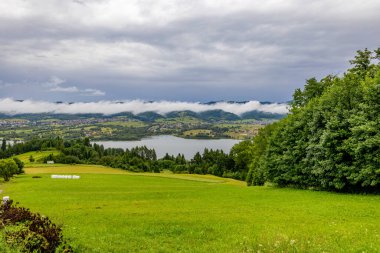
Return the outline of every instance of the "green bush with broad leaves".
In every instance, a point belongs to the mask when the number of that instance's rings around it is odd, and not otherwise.
[[[31,212],[29,209],[14,205],[12,200],[9,200],[0,205],[0,231],[4,240],[4,242],[9,248],[19,252],[31,252],[44,253],[63,252],[67,253],[74,252],[72,248],[63,240],[62,231],[61,227],[51,222],[49,218],[36,213]]]

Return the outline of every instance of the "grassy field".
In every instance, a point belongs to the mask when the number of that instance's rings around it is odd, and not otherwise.
[[[96,166],[56,166],[26,168],[26,173],[5,184],[0,182],[1,195],[7,195],[24,206],[48,216],[57,223],[63,224],[64,234],[79,252],[380,252],[380,196],[366,196],[266,187],[247,187],[241,182],[209,176],[161,174],[140,174]],[[82,175],[79,180],[50,179],[52,173]],[[37,174],[42,178],[31,178]]]
[[[192,130],[188,130],[183,132],[182,135],[185,137],[195,137],[199,135],[205,136],[214,137],[212,130],[204,129],[194,129]]]
[[[33,151],[14,156],[17,157],[25,164],[25,167],[41,166],[41,162],[39,162],[39,160],[44,158],[50,155],[50,154],[57,155],[61,152],[60,151],[53,149],[52,150],[40,151]],[[33,157],[35,161],[34,162],[30,162],[29,158],[30,158],[31,155]]]
[[[122,121],[113,121],[111,122],[105,122],[101,124],[104,125],[114,126],[129,127],[143,127],[147,125],[146,123],[139,121],[126,121],[128,122]]]
[[[227,133],[225,134],[234,139],[245,139],[248,137],[257,135],[258,131],[263,127],[263,125],[251,124],[245,124],[239,123],[241,124],[220,124],[220,127],[228,128],[230,130],[226,132]]]

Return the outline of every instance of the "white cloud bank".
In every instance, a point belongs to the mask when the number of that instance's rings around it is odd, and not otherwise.
[[[210,110],[221,110],[239,115],[243,114],[243,113],[255,110],[264,112],[286,114],[288,111],[287,104],[274,103],[270,104],[262,104],[257,101],[251,101],[244,103],[236,103],[218,102],[214,104],[204,104],[196,102],[162,101],[152,102],[148,102],[140,100],[112,101],[85,102],[71,103],[54,103],[50,102],[29,100],[19,101],[9,98],[0,99],[0,113],[15,115],[15,114],[32,113],[54,113],[71,114],[98,113],[108,115],[124,112],[130,112],[134,114],[137,114],[150,111],[156,112],[163,115],[170,112],[189,110],[195,112],[202,112]]]

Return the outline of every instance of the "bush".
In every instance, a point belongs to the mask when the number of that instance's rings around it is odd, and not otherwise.
[[[16,164],[18,168],[17,174],[21,174],[24,173],[23,167],[24,169],[24,164],[19,158],[15,157],[13,159]]]
[[[51,155],[48,156],[44,158],[44,163],[46,163],[48,161],[54,161],[55,163],[70,164],[81,164],[82,162],[78,157],[70,155],[58,154],[60,155],[55,156],[51,154]]]
[[[11,199],[4,204],[0,205],[0,222],[1,220],[0,228],[5,230],[5,235],[6,243],[14,247],[18,248],[23,252],[36,252],[47,253],[56,252],[56,250],[60,245],[64,244],[61,227],[58,226],[50,221],[49,217],[44,217],[37,213],[33,213],[28,209],[21,207],[14,206]],[[64,246],[63,252],[73,252],[70,246]]]

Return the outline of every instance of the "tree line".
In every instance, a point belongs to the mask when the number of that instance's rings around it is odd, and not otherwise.
[[[312,78],[307,81],[303,89],[295,89],[289,115],[283,119],[262,129],[245,151],[250,154],[246,161],[250,169],[246,178],[248,185],[262,185],[267,182],[273,183],[279,186],[289,186],[347,192],[380,192],[380,48],[373,51],[367,49],[358,51],[354,59],[349,62],[354,66],[341,76],[328,75],[320,80]]]
[[[102,145],[90,142],[89,138],[70,140],[65,140],[58,137],[56,138],[43,139],[37,138],[21,143],[16,143],[12,145],[4,145],[5,148],[0,151],[0,158],[8,158],[13,156],[31,151],[39,151],[53,149],[60,150],[59,154],[50,154],[38,162],[54,161],[55,163],[72,164],[94,164],[123,169],[136,172],[153,172],[158,173],[164,170],[168,170],[174,173],[209,174],[241,180],[245,180],[248,172],[248,168],[245,164],[241,154],[245,149],[234,147],[229,154],[220,150],[204,149],[203,153],[197,152],[192,159],[187,160],[182,153],[175,156],[167,154],[162,158],[158,159],[154,149],[150,149],[145,146],[128,149],[114,148],[106,148]],[[30,156],[30,161],[34,162],[34,157]]]

